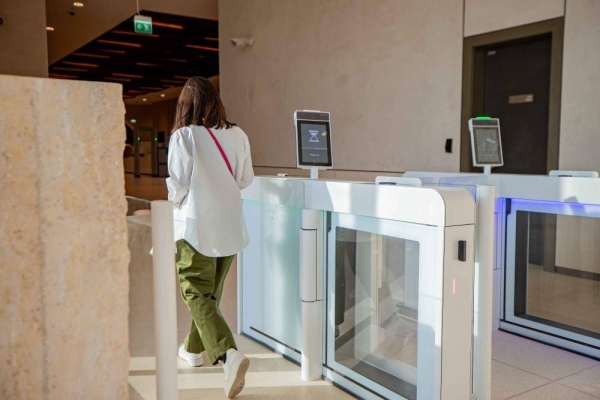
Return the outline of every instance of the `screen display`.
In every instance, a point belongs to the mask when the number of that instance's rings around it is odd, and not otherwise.
[[[311,166],[331,166],[331,145],[330,128],[328,122],[310,121],[298,121],[298,141],[299,161],[300,165]]]
[[[476,164],[502,164],[501,151],[498,128],[492,127],[473,127],[475,147]]]

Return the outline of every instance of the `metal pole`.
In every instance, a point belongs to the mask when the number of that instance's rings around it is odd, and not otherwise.
[[[491,370],[492,348],[493,286],[494,254],[494,238],[495,220],[494,215],[496,198],[495,197],[495,186],[477,186],[476,197],[476,239],[474,293],[474,311],[473,364],[473,392],[479,400],[491,400]]]
[[[135,134],[134,141],[134,177],[138,178],[141,176],[140,171],[140,154],[139,156],[140,150],[140,131],[139,127],[136,122],[136,124],[134,130],[134,136]]]
[[[157,400],[172,400],[178,398],[177,375],[177,325],[175,263],[174,247],[173,204],[169,201],[152,201],[151,208],[153,259],[153,277],[156,365],[157,389]]]

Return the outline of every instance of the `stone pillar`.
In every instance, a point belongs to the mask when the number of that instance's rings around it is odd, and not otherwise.
[[[129,254],[127,243],[126,207],[122,158],[125,135],[123,118],[124,112],[120,85],[6,76],[0,77],[0,399],[127,399],[128,355],[128,272]]]

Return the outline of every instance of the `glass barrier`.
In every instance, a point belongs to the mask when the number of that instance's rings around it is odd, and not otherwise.
[[[589,205],[518,200],[512,199],[511,212],[507,217],[506,296],[506,319],[510,322],[594,347],[600,346],[600,246],[600,205]]]
[[[280,179],[264,179],[261,184],[261,202],[244,200],[244,212],[250,237],[260,237],[261,241],[252,241],[244,253],[245,258],[261,261],[244,263],[243,272],[243,300],[249,307],[244,310],[244,331],[253,331],[268,337],[298,353],[301,351],[301,338],[300,265],[300,231],[302,224],[302,211],[304,204],[304,185],[303,181]],[[261,232],[253,232],[258,228]]]
[[[517,257],[515,265],[516,278],[514,312],[515,316],[553,325],[570,331],[600,338],[600,251],[598,245],[600,241],[600,218],[590,218],[575,216],[557,215],[539,212],[518,211],[516,224],[518,229],[515,253]]]
[[[382,387],[377,392],[411,399],[433,396],[433,383],[436,378],[434,363],[436,348],[434,333],[436,309],[442,303],[432,289],[435,285],[435,279],[419,280],[423,276],[436,277],[436,227],[417,225],[350,215],[332,213],[332,228],[329,234],[328,296],[329,322],[328,327],[333,327],[333,332],[328,333],[328,363],[333,369],[366,386],[372,387],[374,383]]]
[[[127,216],[146,214],[151,208],[151,201],[134,197],[129,196],[125,196],[127,201],[128,208],[127,212]],[[144,211],[146,212],[139,212]]]
[[[417,379],[419,247],[419,242],[337,227],[336,231],[335,306],[335,361],[348,368],[408,398],[415,396]],[[371,263],[371,251],[374,247],[383,256],[374,269]]]

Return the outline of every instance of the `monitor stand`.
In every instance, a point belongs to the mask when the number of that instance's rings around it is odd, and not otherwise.
[[[490,166],[484,166],[484,170],[483,171],[484,175],[490,175],[491,173],[491,171],[492,167]]]
[[[318,180],[319,168],[315,167],[311,167],[310,170],[310,179],[314,180]]]

